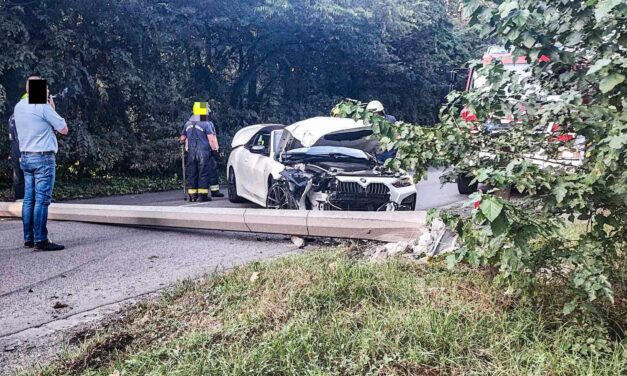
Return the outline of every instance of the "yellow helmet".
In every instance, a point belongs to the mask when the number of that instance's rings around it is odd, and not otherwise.
[[[209,112],[211,112],[207,102],[195,102],[193,108],[193,114],[196,115],[208,115]]]

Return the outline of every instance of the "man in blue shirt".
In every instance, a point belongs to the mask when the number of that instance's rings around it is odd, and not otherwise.
[[[39,76],[30,76],[26,85],[26,93],[14,108],[14,116],[21,154],[20,159],[20,165],[24,173],[25,185],[25,192],[22,213],[24,232],[24,246],[40,251],[56,251],[64,249],[64,246],[49,242],[47,227],[48,207],[51,201],[55,178],[56,161],[55,156],[58,150],[58,144],[54,132],[64,135],[68,135],[68,128],[64,119],[56,113],[54,101],[49,95],[47,87],[43,87],[48,103],[42,104],[33,104],[29,99],[29,82],[42,80]],[[38,96],[43,93],[32,93]]]

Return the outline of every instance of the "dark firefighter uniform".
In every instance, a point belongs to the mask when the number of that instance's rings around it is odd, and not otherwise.
[[[10,148],[9,161],[13,171],[13,187],[15,200],[20,200],[24,198],[24,175],[20,165],[20,157],[21,155],[19,147],[19,143],[15,123],[14,117],[12,114],[9,120],[9,129],[8,129],[10,144]]]
[[[200,121],[200,115],[193,115],[185,124],[180,136],[185,136],[188,148],[188,156],[186,165],[187,179],[187,192],[191,201],[206,201],[211,200],[209,194],[211,159],[212,161],[211,149],[208,136],[213,135],[214,131],[212,125],[209,121]]]

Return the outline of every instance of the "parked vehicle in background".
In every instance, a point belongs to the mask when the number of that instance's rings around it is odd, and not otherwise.
[[[562,126],[556,123],[550,123],[536,127],[534,131],[545,134],[549,142],[564,144],[558,147],[557,158],[552,158],[544,151],[523,156],[542,168],[551,167],[577,167],[583,163],[585,152],[585,139],[573,133],[562,133]],[[460,114],[462,120],[477,124],[471,129],[471,134],[476,134],[480,132],[485,132],[495,136],[505,136],[518,124],[522,124],[520,120],[509,117],[491,117],[487,119],[479,119],[464,106]],[[506,70],[513,71],[523,78],[532,75],[531,68],[526,56],[515,57],[507,50],[500,46],[490,46],[482,58],[482,64],[490,64],[496,61],[500,62]],[[451,73],[450,91],[474,91],[486,84],[486,77],[481,76],[473,67],[466,69],[455,69]],[[478,191],[478,184],[471,172],[460,172],[457,178],[458,190],[460,194],[470,194]],[[560,101],[559,95],[545,95],[543,99],[547,102]],[[479,158],[493,158],[493,155],[488,152],[480,152]],[[541,56],[539,61],[548,61],[548,57]]]
[[[286,127],[281,125],[255,125],[244,128],[235,135],[227,167],[229,186],[229,199],[236,202],[245,199],[267,208],[286,209],[377,211],[415,210],[417,196],[416,188],[410,176],[404,172],[386,170],[376,159],[373,154],[378,146],[377,141],[368,138],[372,133],[370,127],[354,120],[328,117],[316,117],[299,122]]]

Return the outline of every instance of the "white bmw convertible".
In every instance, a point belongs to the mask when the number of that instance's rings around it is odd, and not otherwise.
[[[387,170],[373,157],[378,145],[376,141],[367,138],[372,132],[369,126],[351,119],[316,117],[287,126],[275,124],[263,124],[248,126],[237,132],[232,141],[232,149],[227,165],[228,191],[230,202],[250,201],[266,208],[285,209],[335,210],[381,211],[414,210],[417,196],[416,188],[410,176],[402,172]]]

